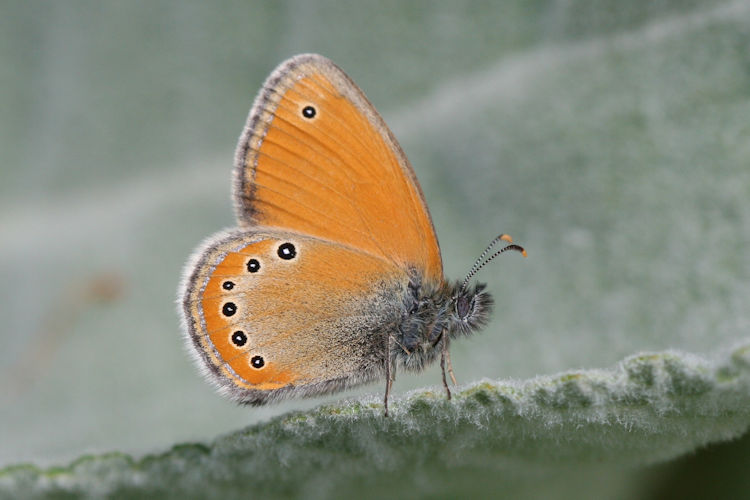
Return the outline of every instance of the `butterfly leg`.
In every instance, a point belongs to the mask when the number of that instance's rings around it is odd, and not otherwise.
[[[452,366],[449,350],[446,348],[444,352],[449,375],[454,385],[457,385],[457,383]]]
[[[395,377],[395,366],[392,366],[391,360],[392,338],[389,334],[386,341],[385,363],[386,379],[386,387],[384,399],[384,416],[388,418],[388,402],[393,380]]]
[[[441,358],[440,365],[442,373],[442,381],[447,395],[447,399],[450,400],[451,398],[451,392],[449,387],[447,383],[446,374],[446,358],[448,361],[449,369],[451,376],[455,384],[455,379],[453,378],[452,369],[450,366],[450,358],[448,353],[447,340],[443,336]]]

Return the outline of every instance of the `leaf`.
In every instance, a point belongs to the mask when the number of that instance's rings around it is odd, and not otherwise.
[[[121,454],[84,457],[67,466],[44,470],[31,466],[16,466],[0,471],[0,492],[12,497],[49,497],[65,494],[104,496],[228,497],[245,493],[259,496],[345,497],[359,493],[358,480],[382,485],[368,494],[394,490],[391,481],[402,482],[415,475],[425,482],[440,482],[445,470],[471,468],[483,474],[512,472],[528,463],[600,465],[605,463],[629,466],[669,459],[708,443],[740,436],[750,424],[750,345],[744,345],[715,362],[681,352],[644,353],[627,358],[612,369],[576,371],[519,382],[484,381],[468,385],[448,401],[440,389],[416,391],[394,402],[392,417],[383,417],[381,404],[368,397],[285,415],[225,436],[208,445],[180,445],[163,454],[137,459]]]
[[[717,442],[740,435],[747,426],[746,346],[750,343],[750,238],[750,3],[743,1],[507,1],[470,8],[459,3],[383,5],[324,1],[249,5],[111,3],[92,9],[85,0],[41,8],[29,1],[4,10],[0,48],[7,84],[2,90],[0,213],[1,338],[0,363],[0,464],[36,463],[3,471],[3,491],[48,494],[209,493],[213,491],[308,496],[483,496],[580,498],[582,489],[595,498],[645,498],[661,488],[709,477],[717,484],[743,484],[750,437],[735,442],[738,453],[713,462]],[[470,386],[449,405],[438,388],[414,393],[396,402],[397,418],[382,423],[376,385],[318,400],[296,400],[274,407],[238,408],[216,396],[197,374],[183,350],[173,302],[181,266],[199,240],[232,222],[228,188],[234,142],[255,92],[273,66],[293,52],[318,50],[345,68],[377,105],[412,161],[430,205],[449,277],[461,277],[489,238],[506,231],[529,250],[529,259],[498,259],[479,276],[496,298],[494,320],[482,334],[452,346],[452,362],[461,381],[493,379]],[[396,394],[440,380],[435,366],[420,376],[399,376]],[[700,471],[674,472],[696,452],[704,459]],[[185,441],[209,442],[141,459],[137,458]],[[108,275],[120,293],[90,293]],[[84,453],[94,455],[71,466],[47,469]],[[214,436],[253,424],[213,443]],[[615,370],[570,370],[616,365]],[[353,401],[309,409],[347,397]]]

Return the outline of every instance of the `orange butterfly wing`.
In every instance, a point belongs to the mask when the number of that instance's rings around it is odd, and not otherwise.
[[[340,389],[370,380],[379,375],[384,361],[384,327],[395,323],[400,316],[400,298],[409,281],[405,273],[382,259],[329,242],[299,235],[272,231],[237,231],[221,234],[209,240],[197,254],[198,258],[184,284],[184,315],[195,352],[221,390],[241,402],[255,404],[294,395],[309,395]],[[293,245],[293,258],[280,258],[281,245]]]
[[[341,69],[322,56],[309,54],[297,56],[280,65],[269,77],[256,100],[237,148],[235,172],[235,204],[240,225],[246,227],[266,226],[292,231],[343,244],[389,261],[401,269],[417,269],[424,280],[439,284],[444,277],[437,238],[419,185],[409,163],[389,129],[362,92]]]

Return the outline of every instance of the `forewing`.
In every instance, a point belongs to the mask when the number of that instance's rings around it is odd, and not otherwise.
[[[423,278],[438,283],[442,280],[442,265],[439,247],[428,210],[413,170],[394,137],[377,112],[354,82],[329,60],[319,55],[308,54],[295,57],[280,65],[270,76],[256,99],[237,148],[235,174],[235,202],[240,225],[246,227],[263,226],[289,230],[344,244],[390,261],[402,269],[416,269]]]

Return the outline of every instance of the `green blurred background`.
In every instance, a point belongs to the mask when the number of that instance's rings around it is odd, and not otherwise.
[[[42,465],[60,464],[84,453],[118,450],[139,456],[184,441],[201,441],[284,412],[363,393],[381,393],[380,384],[317,400],[294,401],[266,408],[239,408],[215,394],[194,369],[183,345],[174,300],[184,261],[203,238],[234,223],[229,192],[233,150],[255,93],[275,65],[298,52],[318,52],[331,58],[357,81],[388,122],[414,165],[431,209],[449,277],[460,277],[492,236],[506,231],[529,250],[529,258],[504,257],[481,273],[498,301],[493,323],[483,334],[454,346],[453,361],[460,383],[481,378],[523,378],[575,368],[606,367],[637,351],[674,348],[709,356],[749,338],[750,244],[750,1],[509,0],[498,2],[208,2],[116,1],[4,2],[0,7],[0,315],[0,465],[29,461]],[[666,464],[637,469],[536,470],[506,478],[512,492],[574,499],[585,481],[599,498],[657,497],[703,479],[721,484],[728,496],[750,491],[748,438]],[[404,375],[397,380],[396,392],[439,382],[435,367],[420,376]]]

